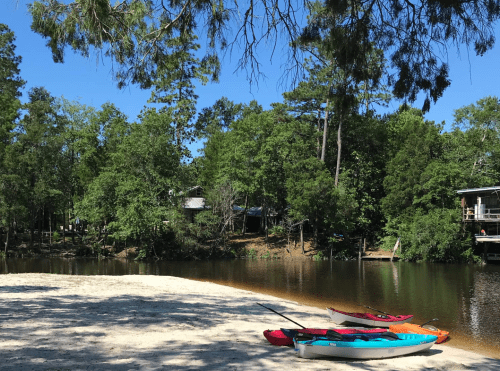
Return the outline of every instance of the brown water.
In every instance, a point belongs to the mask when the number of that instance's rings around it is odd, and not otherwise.
[[[122,260],[72,259],[47,259],[0,259],[0,274],[15,273],[47,273],[85,275],[119,275],[134,274],[169,275],[193,279],[205,280],[273,295],[321,308],[330,306],[349,311],[369,311],[365,305],[393,314],[414,314],[413,323],[420,324],[434,318],[440,318],[433,325],[451,333],[449,345],[477,352],[500,359],[500,265],[479,266],[423,263],[356,261],[347,262],[339,261],[268,260],[237,260],[190,262],[139,262]],[[307,323],[308,316],[305,312],[299,319],[296,315],[293,319],[305,326],[314,327],[314,323]]]

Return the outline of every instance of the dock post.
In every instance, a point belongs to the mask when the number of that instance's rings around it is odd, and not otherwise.
[[[400,243],[400,238],[398,237],[397,241],[393,249],[393,250],[390,261],[392,262],[396,251]]]

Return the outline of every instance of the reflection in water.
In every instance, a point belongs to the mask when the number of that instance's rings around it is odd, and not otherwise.
[[[466,314],[468,309],[468,321],[472,336],[478,341],[482,343],[487,344],[494,338],[499,336],[499,327],[492,325],[498,322],[500,311],[500,276],[499,272],[479,272],[474,272],[474,277],[471,290],[470,305],[463,307]]]
[[[433,318],[440,318],[434,325],[450,332],[452,336],[450,344],[494,356],[500,359],[500,265],[479,266],[396,262],[358,261],[345,262],[341,261],[267,260],[240,260],[189,262],[138,262],[127,260],[67,259],[53,258],[49,259],[2,259],[0,265],[0,274],[15,273],[48,273],[86,275],[170,275],[194,279],[206,280],[266,293],[322,308],[332,306],[351,311],[363,311],[367,305],[392,314],[414,314],[414,323],[421,324]]]
[[[399,290],[399,285],[398,272],[396,267],[394,263],[392,262],[390,262],[390,264],[392,268],[394,284],[394,289],[396,293],[397,294]]]

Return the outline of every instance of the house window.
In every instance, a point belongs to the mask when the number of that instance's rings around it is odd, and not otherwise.
[[[202,189],[200,188],[199,187],[196,191],[196,195],[197,197],[201,197],[202,195]]]

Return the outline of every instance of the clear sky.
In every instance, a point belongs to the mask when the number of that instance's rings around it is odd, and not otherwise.
[[[22,100],[26,102],[27,92],[33,86],[43,86],[55,97],[63,96],[70,100],[79,100],[83,104],[99,107],[107,101],[113,103],[133,121],[145,105],[150,93],[131,86],[119,91],[110,73],[113,64],[108,60],[97,60],[95,55],[87,59],[67,49],[64,64],[57,64],[52,61],[50,50],[45,46],[46,40],[30,30],[31,19],[25,5],[33,0],[0,0],[0,23],[7,24],[16,34],[16,53],[24,58],[21,64],[21,77],[27,82]],[[437,104],[433,104],[426,118],[438,122],[446,121],[446,129],[453,122],[453,110],[472,103],[488,95],[500,96],[500,33],[497,32],[497,45],[483,57],[476,57],[473,52],[469,53],[463,48],[459,57],[455,49],[449,49],[448,56],[452,83]],[[280,50],[277,57],[271,63],[268,48],[261,51],[262,71],[268,78],[259,82],[258,86],[250,86],[245,71],[235,72],[238,56],[226,56],[223,61],[222,73],[219,83],[200,87],[197,91],[199,109],[210,106],[218,99],[225,96],[236,103],[248,103],[255,98],[266,110],[274,102],[282,102],[282,92],[289,90],[277,84],[283,73],[283,60],[279,60]],[[393,101],[388,110],[380,112],[391,112],[397,109],[401,102]],[[420,109],[423,101],[417,101],[414,105]]]

